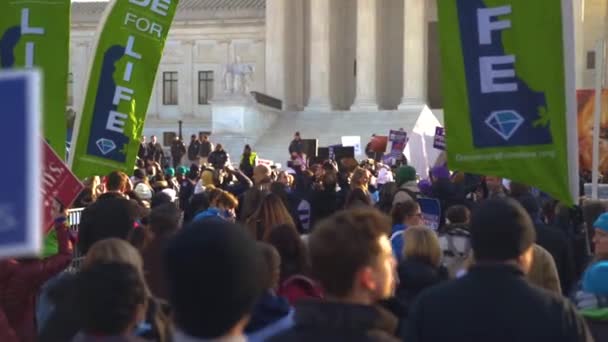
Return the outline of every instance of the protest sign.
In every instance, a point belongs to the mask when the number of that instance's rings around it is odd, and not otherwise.
[[[442,74],[451,82],[444,82],[443,87],[446,128],[450,133],[446,138],[449,168],[472,173],[498,176],[534,186],[569,204],[573,204],[578,195],[578,156],[576,125],[573,14],[572,0],[538,0],[532,1],[510,0],[457,0],[438,2],[441,53],[442,57]]]
[[[440,223],[441,211],[441,207],[440,203],[437,199],[421,197],[417,199],[420,206],[422,216],[423,224],[428,227],[434,230],[438,230]]]
[[[70,156],[70,165],[74,173],[81,178],[89,176],[109,173],[116,170],[120,170],[130,173],[134,166],[145,121],[147,109],[166,39],[179,1],[122,0],[109,2],[98,29],[95,52],[89,72],[82,113],[77,118]]]
[[[67,166],[51,148],[49,145],[43,142],[43,169],[42,186],[43,214],[42,227],[45,229],[44,234],[52,227],[53,219],[51,209],[55,201],[65,208],[70,207],[80,193],[84,188],[76,176],[70,170]]]
[[[373,136],[371,142],[371,150],[376,153],[385,153],[387,149],[388,143],[388,136]]]
[[[342,137],[341,138],[342,146],[347,147],[354,147],[354,154],[358,156],[362,154],[361,147],[361,137],[359,136],[344,136]]]
[[[0,168],[0,177],[4,180],[3,188],[0,192],[0,258],[7,257],[34,256],[40,252],[42,231],[40,221],[41,186],[40,135],[40,115],[41,83],[40,74],[36,71],[5,71],[0,73],[0,101],[2,105],[3,123],[0,127],[0,145],[8,147],[4,152],[4,158],[11,163]]]
[[[429,169],[433,167],[436,160],[441,152],[433,147],[435,135],[436,127],[441,125],[441,124],[431,109],[425,106],[418,118],[415,125],[410,134],[409,140],[404,153],[408,160],[408,164],[416,169],[418,174],[423,177],[428,174]]]
[[[437,126],[439,127],[436,127],[435,135],[433,147],[438,150],[445,151],[446,148],[445,143],[445,131],[443,127]]]
[[[389,132],[389,136],[388,140],[391,141],[391,152],[396,153],[403,153],[407,143],[407,133],[401,130],[392,130]]]
[[[44,138],[61,158],[65,158],[67,132],[66,113],[67,86],[69,58],[70,12],[71,4],[70,0],[35,1],[21,0],[0,1],[0,69],[23,68],[39,68],[43,73],[43,84],[42,91],[44,108],[42,114]]]
[[[270,167],[274,165],[274,161],[270,160],[263,159],[257,158],[256,161],[256,165],[264,165]]]

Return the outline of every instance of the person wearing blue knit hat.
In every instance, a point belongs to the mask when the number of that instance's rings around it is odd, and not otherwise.
[[[608,213],[604,213],[598,217],[598,219],[594,222],[593,226],[595,230],[593,240],[594,248],[594,252],[597,260],[608,260]]]
[[[601,261],[592,265],[585,273],[583,277],[583,290],[590,293],[604,295],[608,295],[608,261]]]
[[[596,296],[599,305],[601,302],[601,298],[606,298],[608,295],[608,261],[600,261],[590,266],[584,274],[582,283],[584,292],[591,295]],[[582,310],[581,313],[585,318],[596,341],[608,341],[608,307],[600,305],[598,307]],[[603,229],[607,221],[604,213],[594,225],[598,229]],[[604,216],[603,222],[598,222],[603,216]]]

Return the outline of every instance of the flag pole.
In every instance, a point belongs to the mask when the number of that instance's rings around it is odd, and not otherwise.
[[[600,173],[599,170],[599,153],[601,120],[602,90],[604,78],[605,42],[604,40],[597,40],[595,51],[596,59],[595,97],[594,112],[593,137],[592,162],[592,200],[598,200],[598,185]]]

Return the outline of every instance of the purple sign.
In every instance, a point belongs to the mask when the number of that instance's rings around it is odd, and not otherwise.
[[[445,129],[442,127],[436,127],[435,135],[434,140],[434,148],[444,151],[446,150],[445,135]]]
[[[388,140],[392,142],[391,152],[394,153],[403,153],[404,150],[408,141],[406,132],[399,130],[400,131],[392,130],[389,133],[389,138]]]

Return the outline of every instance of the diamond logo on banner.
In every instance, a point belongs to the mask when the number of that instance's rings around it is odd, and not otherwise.
[[[523,117],[517,112],[513,110],[502,110],[492,112],[485,122],[487,125],[505,140],[507,141],[514,135],[517,130],[524,122]]]
[[[102,138],[97,141],[96,144],[99,149],[103,155],[106,155],[116,149],[116,145],[113,141],[108,139]]]

